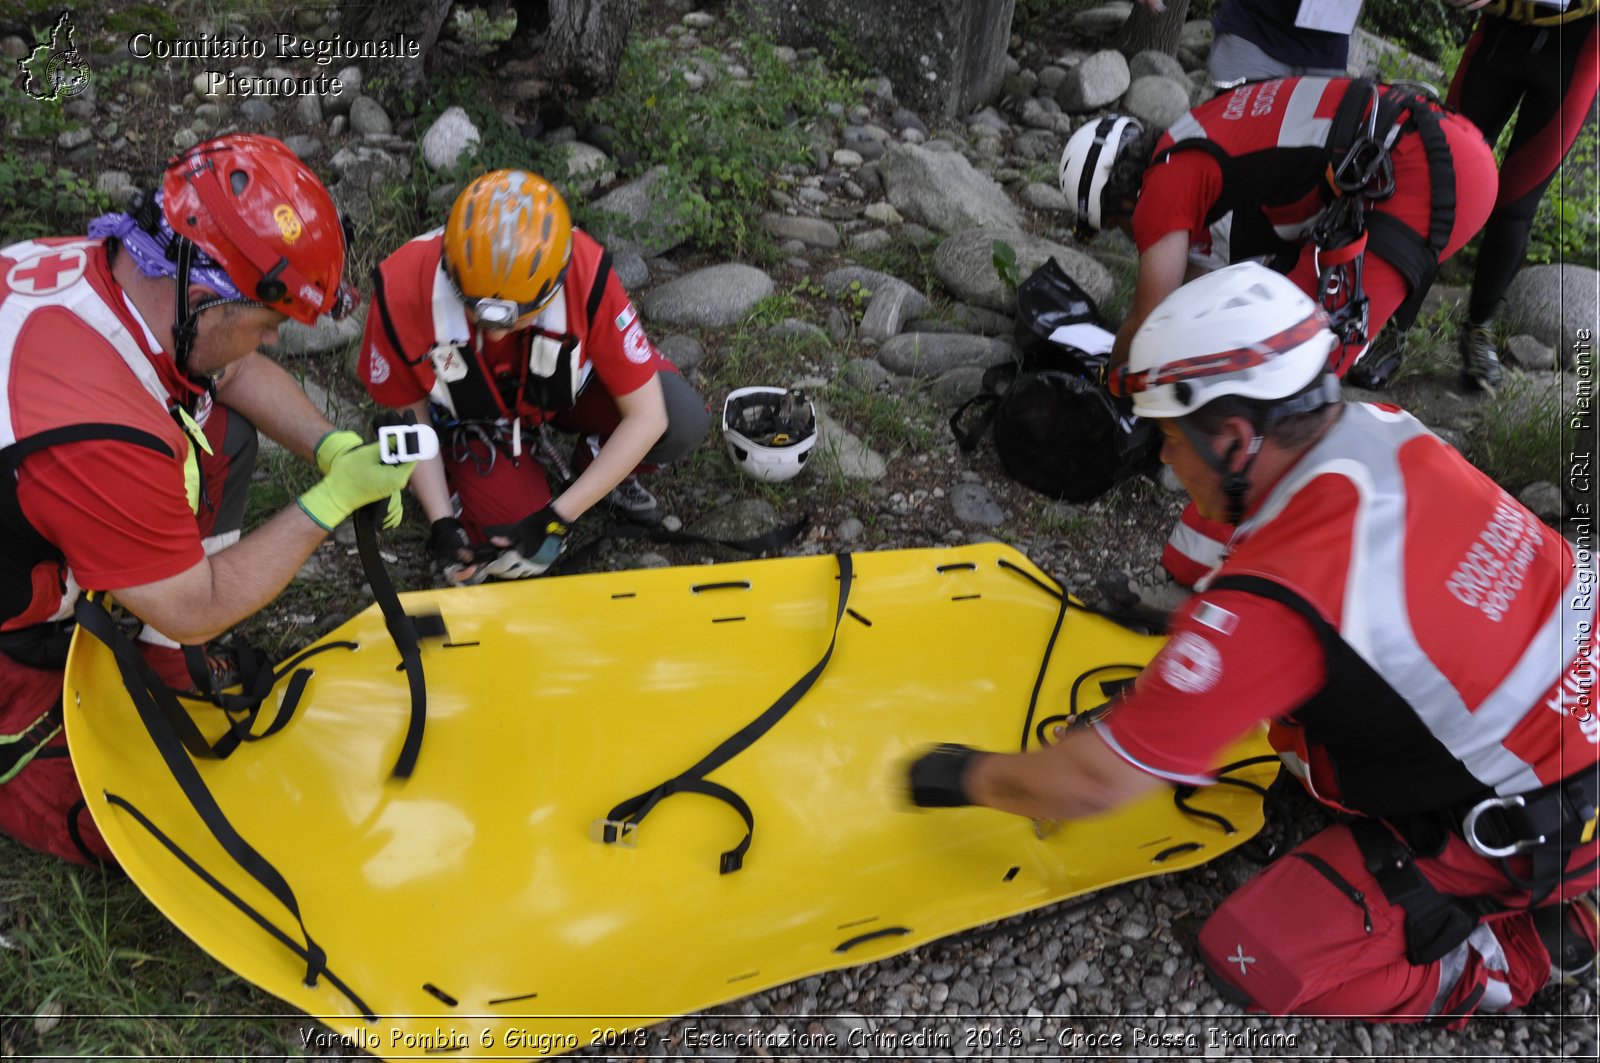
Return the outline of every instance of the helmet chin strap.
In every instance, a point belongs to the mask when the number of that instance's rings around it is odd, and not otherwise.
[[[199,317],[204,311],[224,305],[258,306],[265,305],[255,301],[214,295],[201,301],[191,309],[189,302],[189,280],[194,260],[195,246],[190,240],[180,236],[175,238],[177,259],[177,286],[174,319],[172,326],[173,348],[173,359],[177,368],[192,385],[214,396],[215,381],[210,374],[196,374],[189,371],[189,363],[197,334]]]
[[[1241,447],[1241,441],[1235,439],[1224,454],[1220,455],[1212,448],[1211,443],[1186,417],[1176,418],[1176,424],[1208,466],[1221,477],[1221,488],[1227,503],[1226,523],[1236,526],[1243,520],[1246,498],[1250,485],[1250,472],[1258,456],[1264,440],[1258,428],[1252,423],[1252,435],[1243,465],[1237,469],[1230,468]]]

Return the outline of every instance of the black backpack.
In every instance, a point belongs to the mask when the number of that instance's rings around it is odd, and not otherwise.
[[[1093,300],[1051,258],[1018,287],[1017,339],[1020,353],[1017,363],[992,367],[984,374],[981,393],[957,408],[949,423],[963,453],[971,453],[992,426],[997,454],[1010,477],[1048,496],[1076,503],[1091,502],[1131,475],[1154,470],[1161,434],[1149,424],[1134,417],[1130,400],[1115,398],[1098,383],[1107,358],[1049,339],[1058,326],[1071,324],[1106,326]],[[974,406],[981,411],[975,424],[963,428],[961,420]]]

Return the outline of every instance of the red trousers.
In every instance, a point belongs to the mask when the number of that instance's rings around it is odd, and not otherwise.
[[[82,864],[113,859],[87,811],[61,731],[12,779],[0,784],[0,831],[25,845]],[[244,503],[256,452],[256,429],[247,419],[219,405],[212,410],[203,429],[214,453],[199,455],[208,504],[195,517],[201,538],[237,531],[243,521]],[[24,732],[62,696],[63,671],[26,666],[0,652],[0,738]],[[178,686],[189,686],[180,650],[148,646],[153,663],[166,681]]]
[[[1218,908],[1200,931],[1200,955],[1214,978],[1259,1012],[1406,1022],[1440,1019],[1454,1029],[1475,1011],[1501,1011],[1523,1006],[1550,979],[1550,957],[1527,912],[1513,911],[1489,917],[1463,942],[1438,961],[1419,967],[1407,962],[1403,910],[1390,904],[1367,868],[1348,826],[1336,825],[1323,830],[1252,878]],[[1454,834],[1439,857],[1417,857],[1417,867],[1440,893],[1462,896],[1490,895],[1511,906],[1525,905],[1529,896],[1509,882],[1496,863],[1476,854]],[[1592,867],[1572,878],[1544,903],[1569,899],[1600,885],[1600,870]],[[1359,902],[1299,853],[1317,857],[1362,895]],[[1591,865],[1600,849],[1599,840],[1576,850],[1568,868]]]

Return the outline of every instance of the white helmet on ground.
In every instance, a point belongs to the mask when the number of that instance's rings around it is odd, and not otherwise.
[[[1143,132],[1143,126],[1135,118],[1112,114],[1086,124],[1074,133],[1064,148],[1059,165],[1059,178],[1061,189],[1075,217],[1080,239],[1102,230],[1106,219],[1102,201],[1114,164],[1124,147]]]
[[[740,470],[756,479],[771,482],[787,481],[799,473],[816,441],[816,420],[814,406],[802,393],[784,388],[755,386],[736,389],[730,393],[724,405],[722,432],[730,454]]]
[[[1128,363],[1114,374],[1112,391],[1132,395],[1136,415],[1153,418],[1181,418],[1227,394],[1267,402],[1294,397],[1325,376],[1324,388],[1276,413],[1302,412],[1338,399],[1337,381],[1328,370],[1328,358],[1337,341],[1321,308],[1288,278],[1258,263],[1244,262],[1215,271],[1172,291],[1149,315],[1132,338]]]

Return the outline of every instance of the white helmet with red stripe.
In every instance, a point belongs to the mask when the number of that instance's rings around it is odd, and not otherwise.
[[[1321,308],[1288,278],[1258,263],[1244,262],[1215,271],[1184,285],[1166,297],[1144,321],[1132,339],[1128,364],[1113,373],[1112,392],[1132,396],[1136,414],[1153,418],[1182,418],[1218,398],[1230,395],[1269,402],[1299,395],[1328,372],[1329,354],[1338,343]],[[1331,402],[1338,394],[1337,384],[1316,393]],[[1294,406],[1310,409],[1324,403],[1295,402]]]

